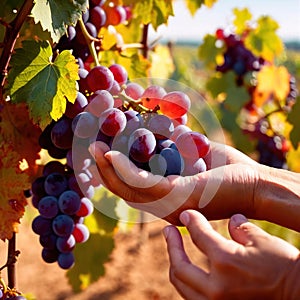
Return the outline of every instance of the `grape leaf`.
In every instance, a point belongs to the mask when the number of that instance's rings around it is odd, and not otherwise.
[[[23,48],[16,49],[16,53],[12,56],[11,65],[11,70],[8,76],[8,88],[12,101],[20,102],[24,102],[28,104],[30,115],[34,122],[44,128],[52,119],[57,120],[62,116],[66,108],[66,99],[74,104],[76,97],[76,81],[78,78],[78,66],[74,57],[69,50],[62,51],[55,59],[53,63],[51,62],[52,54],[52,50],[50,44],[45,41],[35,41],[27,40],[23,42]]]
[[[290,139],[295,149],[300,148],[298,146],[300,142],[300,123],[299,119],[300,113],[300,100],[298,99],[294,105],[287,119],[290,124],[293,125],[293,128],[290,133]],[[299,160],[298,163],[299,165]]]
[[[284,48],[283,42],[280,38],[276,33],[276,31],[279,27],[278,23],[268,16],[262,16],[257,21],[257,26],[254,30],[250,31],[245,40],[245,45],[249,50],[253,52],[254,55],[261,57],[268,61],[273,61],[275,57],[279,55],[283,52]]]
[[[296,147],[298,148],[292,149],[287,153],[287,163],[289,170],[300,173],[300,163],[299,165],[300,157],[300,146]]]
[[[156,31],[159,25],[163,24],[167,24],[169,16],[173,16],[174,14],[173,9],[172,0],[140,0],[134,2],[133,15],[140,20],[144,24],[151,24]]]
[[[25,159],[28,164],[29,169],[25,172],[31,175],[34,175],[36,171],[36,166],[35,164],[36,160],[40,158],[39,153],[41,149],[38,143],[38,138],[41,133],[41,129],[37,126],[33,125],[29,118],[28,110],[26,104],[22,103],[18,103],[14,104],[9,101],[5,103],[5,104],[0,114],[1,123],[0,124],[0,142],[6,143],[12,145],[14,149],[19,155],[19,160]]]
[[[223,50],[225,50],[221,47],[216,47],[216,38],[214,35],[208,34],[203,38],[203,43],[199,46],[198,51],[198,56],[200,60],[204,63],[206,67],[213,69],[215,69],[217,61],[218,61],[218,57],[222,56],[223,58]]]
[[[224,107],[233,112],[237,114],[244,105],[246,103],[250,100],[247,90],[244,86],[237,86],[235,82],[236,82],[236,77],[233,71],[228,72],[221,75],[223,76],[219,76],[218,73],[213,77],[209,79],[206,86],[214,98],[218,98],[221,95],[224,99]]]
[[[74,292],[79,292],[83,290],[88,287],[91,283],[96,282],[99,278],[105,274],[105,268],[104,264],[108,261],[112,252],[114,248],[114,240],[112,235],[102,235],[98,233],[91,233],[89,238],[86,242],[81,244],[77,244],[74,250],[75,260],[75,264],[72,269],[68,270],[67,275],[66,273],[69,282],[72,287]]]
[[[252,15],[247,8],[242,9],[234,8],[233,11],[235,18],[233,22],[233,23],[235,27],[235,32],[240,35],[246,30],[249,25],[248,22],[249,21],[252,19]]]
[[[79,292],[89,286],[93,282],[97,281],[99,277],[104,275],[105,273],[104,263],[108,261],[111,254],[114,248],[114,244],[113,233],[116,229],[118,223],[118,219],[115,210],[117,202],[119,198],[104,188],[98,188],[93,198],[94,210],[93,214],[89,216],[85,219],[85,224],[88,227],[91,234],[87,242],[77,245],[74,252],[75,256],[75,266],[67,272],[67,276],[72,287],[75,292]]]
[[[257,85],[253,95],[253,100],[256,105],[260,107],[268,100],[273,97],[278,101],[284,101],[289,93],[290,89],[289,83],[290,75],[286,67],[282,66],[278,67],[274,65],[264,65],[257,75]]]
[[[11,144],[0,142],[0,188],[0,239],[4,240],[12,238],[13,232],[17,232],[17,228],[20,218],[23,216],[27,202],[24,196],[23,191],[29,188],[29,179],[27,174],[22,172],[19,168],[20,157]]]
[[[88,0],[74,0],[70,1],[56,0],[36,0],[33,8],[31,13],[34,19],[35,23],[40,22],[43,29],[49,31],[51,35],[53,42],[58,42],[61,37],[66,33],[66,25],[74,25],[80,17],[83,11],[87,10],[88,4]]]
[[[210,8],[211,7],[212,7],[217,0],[185,0],[186,5],[188,9],[189,10],[191,15],[194,16],[198,9],[200,9],[202,5],[205,5]]]

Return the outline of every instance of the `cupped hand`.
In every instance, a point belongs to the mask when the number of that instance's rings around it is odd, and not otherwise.
[[[187,210],[180,215],[180,220],[187,228],[194,243],[208,258],[209,270],[205,270],[191,263],[184,249],[182,238],[177,228],[171,225],[164,229],[170,261],[170,279],[172,283],[184,299],[194,300],[215,299],[229,300],[241,299],[245,300],[270,299],[277,300],[290,299],[300,299],[299,291],[296,287],[298,279],[295,275],[300,272],[299,250],[285,241],[270,235],[246,219],[243,215],[238,214],[231,217],[229,224],[229,230],[232,240],[227,239],[214,230],[204,216],[197,211]]]
[[[260,165],[248,157],[232,147],[214,143],[212,143],[210,151],[205,160],[208,167],[208,171],[192,176],[185,177],[172,175],[164,177],[147,172],[136,167],[126,156],[119,152],[115,151],[110,151],[107,145],[101,142],[95,142],[90,147],[90,152],[94,155],[98,168],[100,174],[104,184],[109,190],[123,199],[131,206],[148,212],[173,224],[180,225],[179,214],[186,209],[194,209],[199,210],[204,213],[207,218],[212,219],[221,219],[230,217],[233,214],[238,212],[246,214],[249,217],[254,217],[257,204],[255,202],[255,189],[259,175],[258,169]]]

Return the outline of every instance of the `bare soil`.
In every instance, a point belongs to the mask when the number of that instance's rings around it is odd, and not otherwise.
[[[41,249],[37,236],[31,231],[30,220],[23,218],[17,239],[17,248],[22,252],[17,263],[17,286],[20,291],[24,293],[31,293],[38,300],[122,300],[126,299],[153,300],[178,300],[182,299],[169,281],[169,262],[167,254],[166,245],[162,232],[163,227],[168,224],[162,220],[145,223],[142,232],[137,224],[129,233],[119,232],[115,235],[115,240],[116,246],[111,256],[110,260],[105,266],[106,274],[82,292],[78,294],[74,294],[65,276],[65,271],[61,269],[55,264],[47,264],[43,262],[40,255]],[[183,237],[187,251],[194,262],[205,266],[206,262],[204,258],[190,241],[189,237],[186,233]],[[6,257],[6,245],[0,242],[0,251],[1,263],[5,263]],[[6,274],[3,272],[2,276],[5,279]]]

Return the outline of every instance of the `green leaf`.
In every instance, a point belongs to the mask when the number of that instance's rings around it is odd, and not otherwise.
[[[245,46],[257,56],[260,57],[260,56],[266,60],[272,62],[276,56],[280,55],[284,51],[284,46],[282,41],[276,33],[276,31],[279,27],[278,23],[268,16],[264,16],[259,18],[257,22],[257,27],[252,31],[249,34],[245,39]]]
[[[291,132],[290,133],[290,139],[292,143],[294,148],[297,149],[300,142],[300,123],[299,119],[300,113],[300,99],[298,99],[294,105],[291,112],[288,116],[287,120],[293,125],[293,128]]]
[[[221,75],[220,77],[219,72],[207,82],[207,88],[210,92],[214,98],[218,98],[220,94],[224,94],[224,106],[230,111],[238,113],[245,103],[249,101],[249,95],[247,89],[243,86],[236,86],[236,74],[232,71],[228,72]]]
[[[56,120],[60,118],[65,111],[67,100],[73,103],[76,97],[76,80],[78,80],[78,66],[74,57],[69,50],[65,50],[58,55],[53,63],[51,62],[52,56],[52,50],[50,44],[45,41],[33,41],[27,40],[23,42],[23,48],[17,49],[11,60],[11,70],[8,77],[9,91],[12,101],[19,102],[23,102],[27,103],[29,107],[30,115],[34,122],[44,128],[52,119]]]
[[[199,46],[198,51],[198,56],[200,60],[202,60],[206,67],[213,69],[215,69],[217,62],[219,57],[223,56],[223,50],[225,50],[221,47],[216,47],[216,42],[217,40],[215,36],[210,34],[206,34],[204,38],[203,43]]]
[[[192,16],[194,16],[197,10],[203,5],[205,1],[203,0],[185,0],[187,8],[188,8]]]
[[[133,11],[134,17],[140,19],[143,24],[152,24],[153,28],[156,30],[160,24],[167,24],[169,16],[174,16],[172,0],[140,0],[134,2],[134,6]]]
[[[115,245],[112,235],[103,235],[96,233],[92,233],[89,238],[86,242],[81,244],[77,244],[74,251],[75,259],[75,264],[72,269],[68,270],[67,275],[68,280],[74,292],[79,292],[83,290],[88,287],[91,283],[96,282],[99,278],[105,274],[105,269],[104,264],[108,261],[113,250]]]
[[[36,23],[40,22],[43,29],[49,31],[54,42],[58,42],[62,35],[66,34],[66,25],[74,25],[80,17],[83,11],[87,10],[88,4],[87,0],[72,0],[67,1],[59,0],[35,0],[35,5],[32,11],[32,15]]]
[[[236,33],[240,35],[247,29],[248,25],[247,23],[252,19],[252,15],[248,9],[246,8],[242,9],[234,8],[233,11],[235,18],[233,22],[233,25],[234,23]]]

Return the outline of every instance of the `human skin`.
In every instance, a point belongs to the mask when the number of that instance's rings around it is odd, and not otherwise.
[[[228,146],[212,143],[210,152],[205,159],[208,168],[206,172],[184,177],[174,175],[166,177],[158,176],[137,168],[121,152],[109,151],[108,146],[101,142],[96,142],[89,147],[91,152],[95,157],[100,175],[105,186],[111,191],[126,201],[131,206],[148,212],[175,225],[181,225],[179,216],[182,211],[188,209],[194,209],[200,211],[208,220],[224,219],[229,218],[236,213],[240,213],[250,218],[269,221],[300,232],[299,216],[300,212],[300,174],[280,169],[275,169],[259,164],[234,148]]]
[[[170,280],[180,294],[186,299],[212,299],[233,300],[237,299],[250,300],[258,299],[293,300],[300,299],[300,287],[298,280],[300,273],[299,250],[285,241],[270,235],[255,225],[247,221],[246,217],[270,221],[300,232],[300,174],[280,169],[275,169],[259,164],[232,147],[212,143],[210,152],[205,159],[209,171],[192,176],[183,177],[179,176],[161,177],[136,168],[125,156],[118,152],[108,150],[108,146],[97,141],[90,149],[96,160],[101,177],[105,186],[114,193],[126,200],[129,205],[149,212],[173,224],[165,228],[164,232],[167,243],[170,262]],[[208,271],[191,263],[184,249],[180,233],[174,225],[186,226],[195,245],[207,256],[210,267]],[[230,218],[228,229],[232,239],[228,240],[215,231],[207,220]],[[205,194],[209,199],[203,198]]]
[[[232,300],[238,299],[249,300],[263,299],[282,300],[293,300],[300,299],[300,288],[298,282],[300,270],[299,250],[283,240],[269,234],[250,222],[242,214],[236,214],[230,218],[228,229],[232,239],[228,240],[214,230],[205,217],[195,210],[186,210],[180,216],[181,222],[186,226],[195,245],[207,256],[209,269],[205,270],[193,264],[189,259],[184,249],[182,238],[177,228],[173,225],[167,226],[164,230],[170,262],[170,281],[184,299],[195,300],[213,299]]]

